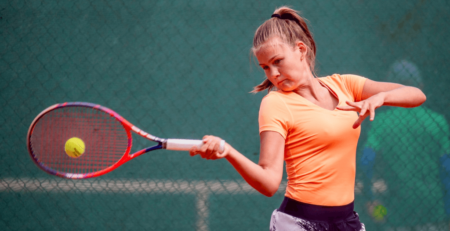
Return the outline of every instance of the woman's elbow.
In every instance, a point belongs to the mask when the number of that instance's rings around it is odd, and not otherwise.
[[[423,91],[416,87],[409,87],[410,91],[406,93],[404,97],[405,103],[402,107],[411,108],[420,106],[425,102],[427,98]]]
[[[421,101],[422,99],[421,104],[423,104],[427,99],[426,95],[422,92]]]
[[[427,99],[426,95],[420,90],[419,91],[420,93],[418,95],[418,106],[422,105]]]
[[[278,190],[270,190],[272,191],[261,192],[264,196],[269,197],[271,197],[275,195],[277,191]]]
[[[263,194],[263,195],[267,197],[271,197],[275,195],[277,192],[279,187],[279,183],[278,185],[274,185],[270,187],[264,189],[259,192]]]

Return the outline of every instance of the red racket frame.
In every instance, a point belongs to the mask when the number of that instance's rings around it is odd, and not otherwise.
[[[160,149],[165,149],[167,140],[156,137],[145,132],[135,126],[122,117],[117,113],[110,109],[97,104],[82,102],[65,102],[67,103],[56,104],[47,108],[38,115],[33,121],[28,131],[27,138],[27,147],[30,155],[36,165],[46,172],[56,176],[72,179],[83,179],[101,176],[114,170],[126,162],[136,157],[153,150]],[[38,158],[34,154],[30,141],[31,135],[36,124],[46,113],[62,107],[85,107],[100,110],[107,113],[119,121],[123,126],[128,137],[128,146],[122,157],[114,164],[102,170],[90,173],[68,173],[57,171],[41,163]],[[132,154],[130,152],[132,145],[132,138],[131,131],[135,132],[143,137],[159,143],[157,145],[143,149]]]

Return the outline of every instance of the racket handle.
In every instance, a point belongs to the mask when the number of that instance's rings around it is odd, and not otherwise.
[[[166,149],[169,150],[188,151],[194,146],[198,146],[196,147],[199,148],[203,145],[203,140],[199,140],[181,139],[167,139],[166,145]],[[219,151],[222,152],[224,151],[225,142],[223,139],[220,143],[220,146]]]

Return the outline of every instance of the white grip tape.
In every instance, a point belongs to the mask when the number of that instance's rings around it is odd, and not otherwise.
[[[180,139],[168,139],[166,145],[166,149],[170,150],[189,151],[193,146],[197,146],[197,148],[200,148],[202,146],[203,142],[202,140],[198,140]]]
[[[203,140],[199,140],[181,139],[168,139],[166,145],[166,149],[169,150],[188,151],[194,146],[198,146],[196,147],[199,148],[203,145]],[[220,149],[219,147],[220,152],[223,152],[224,151],[225,141],[223,140],[221,140],[220,145]]]

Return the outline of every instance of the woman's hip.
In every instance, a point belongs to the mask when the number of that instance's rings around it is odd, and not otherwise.
[[[365,229],[364,225],[360,222],[358,214],[353,211],[353,203],[343,206],[321,206],[308,204],[296,201],[292,199],[285,197],[279,209],[274,210],[271,217],[270,228],[271,231],[331,231],[364,231]]]

